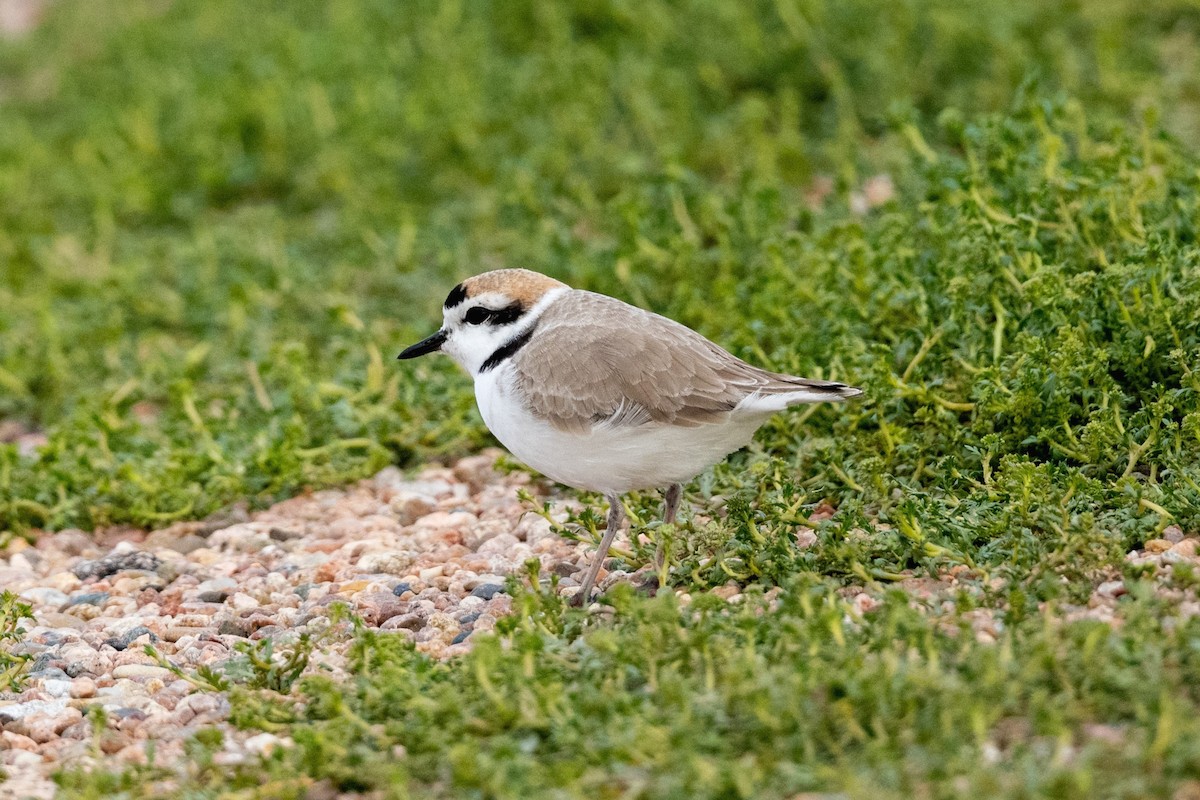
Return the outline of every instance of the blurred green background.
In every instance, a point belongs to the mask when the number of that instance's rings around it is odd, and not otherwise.
[[[922,174],[935,152],[980,163],[964,142],[964,125],[982,112],[1032,109],[1040,98],[1069,97],[1067,129],[1110,119],[1138,124],[1154,109],[1144,135],[1192,142],[1200,129],[1199,8],[1192,2],[680,2],[597,2],[403,3],[64,2],[52,4],[36,31],[0,44],[0,409],[9,439],[44,431],[50,443],[33,457],[0,445],[0,528],[161,522],[202,515],[241,498],[256,502],[437,453],[462,453],[485,441],[466,382],[445,364],[394,365],[394,351],[437,324],[438,300],[461,277],[501,265],[532,268],[672,314],[748,358],[779,368],[864,381],[873,347],[891,348],[900,367],[946,312],[881,286],[842,287],[848,268],[913,271],[885,253],[884,214],[848,210],[866,180],[881,173],[887,208],[915,230],[938,177]],[[965,377],[950,359],[940,359],[937,380]],[[821,410],[811,424],[827,432],[835,415]],[[905,427],[921,409],[908,407],[894,420]]]

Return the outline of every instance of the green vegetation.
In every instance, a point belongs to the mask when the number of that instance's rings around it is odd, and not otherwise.
[[[10,650],[13,644],[21,642],[26,631],[21,625],[22,619],[32,619],[32,610],[29,604],[21,602],[17,596],[8,590],[0,591],[0,691],[21,691],[24,674],[29,660],[27,656],[13,654]]]
[[[284,701],[257,694],[239,722],[288,732],[299,745],[262,765],[281,795],[325,779],[346,791],[390,787],[394,796],[787,797],[802,791],[841,791],[850,796],[1144,797],[1200,777],[1195,623],[1175,613],[1196,582],[1183,567],[1157,580],[1123,556],[1173,523],[1194,534],[1200,526],[1200,200],[1200,9],[1183,2],[864,3],[529,2],[281,4],[60,2],[33,37],[0,48],[0,417],[45,431],[50,442],[33,456],[0,444],[0,532],[127,522],[150,526],[364,476],[384,465],[470,452],[487,441],[466,380],[443,360],[395,365],[392,355],[436,324],[439,301],[458,278],[495,266],[528,266],[672,315],[764,367],[862,384],[865,401],[777,416],[748,449],[688,488],[697,509],[721,494],[729,513],[719,522],[673,535],[676,582],[694,594],[692,607],[617,593],[614,619],[590,622],[533,588],[521,594],[507,649],[485,638],[468,658],[434,665],[390,639],[359,629],[357,678],[345,686],[309,678]],[[961,566],[964,590],[951,604],[914,610],[886,581]],[[1113,576],[1132,586],[1117,628],[1063,618]],[[213,767],[202,740],[187,784],[201,796],[262,785],[262,774]],[[69,797],[148,792],[160,775],[65,775]],[[895,193],[864,212],[853,195],[876,174],[889,174]],[[994,645],[960,630],[978,609],[1002,620]],[[851,583],[885,598],[880,609],[859,615],[840,594]],[[701,594],[729,580],[755,588],[740,607]],[[795,547],[796,528],[827,502],[812,548]],[[633,496],[632,512],[649,523],[657,497]],[[778,608],[762,614],[754,592],[776,587]]]
[[[863,617],[817,582],[800,580],[781,596],[778,607],[763,615],[761,597],[734,608],[708,595],[682,616],[672,596],[637,601],[626,586],[612,594],[619,623],[583,627],[578,612],[568,614],[555,596],[525,591],[504,630],[512,647],[485,638],[461,661],[433,664],[402,639],[359,627],[354,648],[356,679],[341,685],[320,676],[306,679],[297,704],[265,703],[259,695],[234,694],[250,726],[291,732],[295,748],[233,773],[212,762],[222,743],[219,735],[196,741],[185,782],[190,797],[241,791],[243,796],[298,797],[320,785],[397,797],[791,797],[803,791],[834,790],[856,798],[963,797],[1166,797],[1181,775],[1194,775],[1200,732],[1194,686],[1200,675],[1197,619],[1175,626],[1166,606],[1144,595],[1131,602],[1123,631],[1096,622],[1060,627],[1048,618],[1015,625],[1003,644],[982,646],[952,619],[934,620],[902,591],[889,592],[881,607]],[[171,770],[144,768],[120,776],[65,775],[66,796],[102,798],[134,787],[161,786],[163,796],[176,796]]]
[[[275,693],[287,694],[307,668],[312,653],[325,637],[302,632],[294,642],[277,653],[274,640],[269,639],[238,641],[233,648],[237,655],[223,662],[218,669],[205,666],[199,667],[193,676],[162,655],[153,645],[145,645],[144,652],[161,666],[200,689],[215,691],[225,691],[235,684],[254,689],[265,689]],[[330,615],[340,622],[340,615]]]

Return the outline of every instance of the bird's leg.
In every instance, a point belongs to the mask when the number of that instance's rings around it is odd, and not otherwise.
[[[664,494],[664,523],[671,525],[675,523],[677,513],[681,498],[682,486],[678,483],[673,483],[666,490]],[[655,558],[656,573],[659,579],[659,586],[665,586],[666,572],[665,568],[666,558],[665,542],[660,534],[657,544]]]
[[[667,488],[664,498],[664,522],[668,524],[674,524],[681,498],[682,488],[681,483],[674,483]]]
[[[624,519],[624,511],[619,497],[615,494],[607,495],[609,506],[606,530],[591,564],[584,578],[581,590],[574,598],[574,605],[585,605],[590,602],[590,595],[598,574],[607,555],[609,549]]]

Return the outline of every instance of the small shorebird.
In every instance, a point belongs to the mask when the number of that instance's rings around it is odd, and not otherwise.
[[[635,489],[665,488],[665,522],[674,523],[683,484],[747,443],[770,415],[797,404],[842,400],[860,395],[862,390],[837,382],[814,380],[766,371],[744,362],[686,326],[605,295],[574,289],[545,275],[522,269],[502,269],[477,275],[456,286],[444,300],[442,327],[434,334],[402,351],[401,360],[441,350],[472,375],[478,407],[488,428],[516,457],[551,479],[571,487],[603,493],[609,502],[607,528],[576,599],[586,604],[606,554],[625,516],[619,495]]]

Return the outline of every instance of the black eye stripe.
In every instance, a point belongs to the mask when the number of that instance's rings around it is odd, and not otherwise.
[[[523,307],[518,303],[514,303],[504,308],[492,311],[491,314],[491,323],[495,325],[506,325],[512,323],[524,313]]]
[[[496,326],[510,324],[519,318],[524,312],[523,308],[518,302],[501,309],[490,309],[480,306],[473,307],[466,312],[464,319],[468,324],[477,325],[485,322]]]

